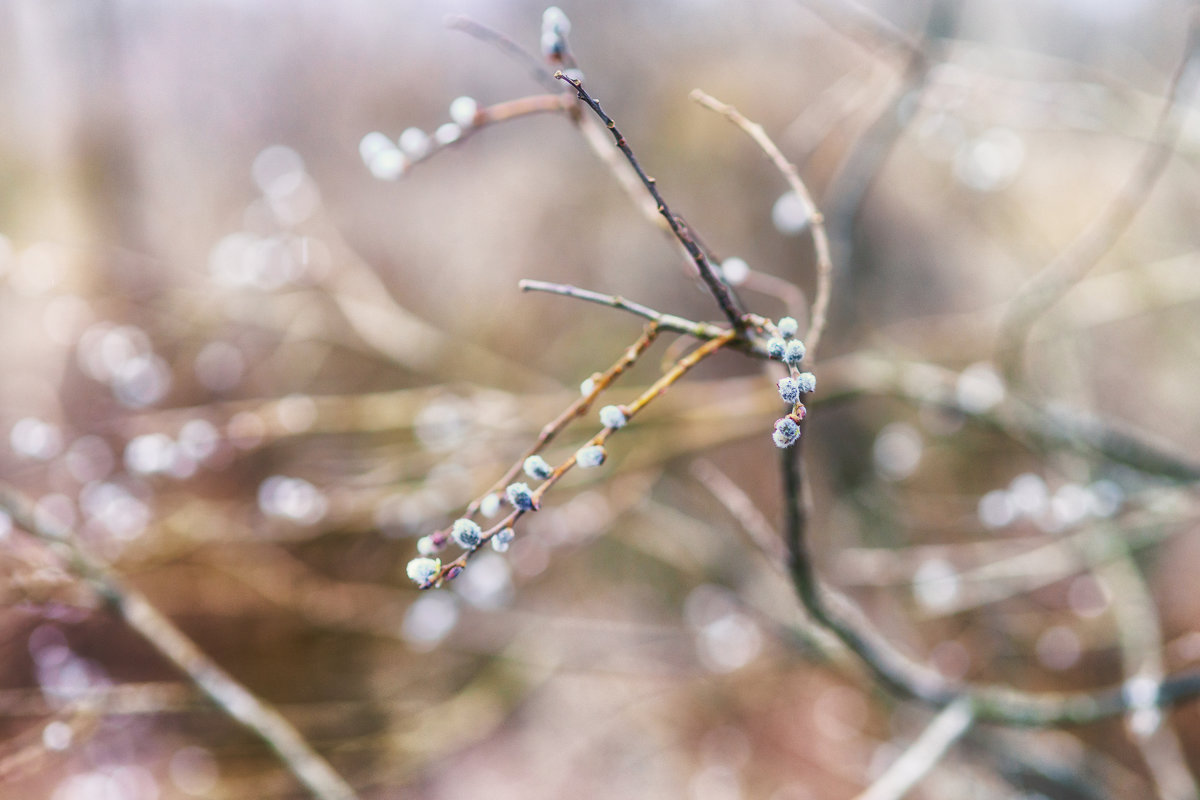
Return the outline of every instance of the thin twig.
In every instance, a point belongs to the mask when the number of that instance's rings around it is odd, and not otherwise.
[[[519,288],[523,291],[536,291],[561,295],[620,309],[655,322],[660,330],[676,332],[702,339],[712,339],[724,335],[729,329],[707,323],[697,322],[673,315],[660,312],[617,295],[605,294],[567,284],[525,279],[519,282]]]
[[[691,462],[689,471],[737,521],[757,548],[770,558],[771,562],[777,564],[783,561],[785,555],[775,530],[772,525],[742,488],[709,459],[696,459]]]
[[[162,655],[188,675],[195,685],[232,718],[257,735],[274,750],[290,771],[320,800],[356,800],[356,793],[303,738],[297,730],[272,706],[249,691],[204,653],[139,591],[126,583],[108,566],[88,552],[70,528],[36,518],[29,500],[14,488],[0,484],[0,507],[11,516],[13,523],[62,554],[73,572],[94,587],[124,621]]]
[[[1136,694],[1159,684],[1165,675],[1163,631],[1152,593],[1136,561],[1124,531],[1102,524],[1101,537],[1093,542],[1084,555],[1091,563],[1094,576],[1111,597],[1111,614],[1116,631],[1127,686]],[[1169,720],[1164,719],[1160,709],[1135,707],[1128,716],[1127,724],[1162,800],[1189,800],[1200,797],[1196,782],[1188,770],[1179,739]],[[1139,707],[1141,700],[1135,697],[1134,705]]]
[[[672,368],[649,387],[630,404],[621,407],[627,420],[631,420],[643,409],[663,394],[687,372],[701,361],[728,345],[738,337],[738,331],[727,330],[724,335],[707,341],[685,356],[679,359]],[[470,557],[490,541],[501,530],[512,526],[529,511],[522,509],[516,509],[482,533],[480,542],[476,547],[464,551],[458,558],[441,566],[441,570],[421,588],[429,588],[453,577],[465,566]],[[552,470],[532,494],[532,508],[538,509],[545,494],[577,464],[577,451]],[[588,441],[585,446],[603,446],[609,437],[619,429],[605,427]],[[562,424],[578,415],[568,410],[561,418]],[[543,442],[539,441],[531,450],[531,454],[540,450]],[[562,428],[557,419],[552,425],[556,431]],[[594,390],[586,399],[590,402],[598,392]],[[478,502],[472,504],[468,511],[478,508]],[[438,532],[438,536],[444,536],[446,532]],[[508,478],[515,477],[515,471]]]
[[[446,18],[446,27],[463,32],[485,43],[493,46],[509,57],[523,65],[528,71],[533,79],[552,91],[558,88],[553,73],[543,65],[538,58],[523,48],[508,36],[468,16],[455,14]]]
[[[900,800],[937,764],[953,744],[969,731],[974,721],[973,712],[969,702],[964,698],[960,698],[944,709],[901,756],[888,767],[885,771],[868,789],[857,796],[856,800]]]
[[[737,331],[742,331],[747,324],[745,311],[733,290],[723,279],[691,235],[685,222],[670,210],[657,187],[655,179],[646,174],[614,122],[591,95],[583,87],[581,81],[557,72],[554,77],[574,87],[579,99],[586,103],[610,131],[615,143],[656,202],[658,211],[689,255],[697,271],[729,321]]]
[[[698,89],[691,91],[690,98],[703,106],[720,114],[747,134],[769,159],[800,201],[808,217],[816,259],[816,289],[809,319],[809,326],[804,338],[809,363],[813,363],[825,327],[832,288],[833,267],[831,251],[823,217],[795,166],[785,157],[760,124],[753,122],[740,113],[734,106],[722,102]]]
[[[443,142],[430,140],[427,149],[418,156],[410,156],[405,170],[411,169],[415,165],[429,160],[441,152],[462,144],[476,134],[494,124],[515,120],[539,114],[573,112],[576,107],[574,98],[567,94],[561,93],[532,95],[501,102],[488,106],[478,108],[470,125],[460,128],[457,136],[451,140]]]

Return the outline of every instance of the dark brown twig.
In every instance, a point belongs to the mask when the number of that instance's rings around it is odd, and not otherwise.
[[[740,333],[747,325],[746,312],[733,290],[720,276],[715,266],[711,263],[690,233],[687,224],[670,210],[658,189],[655,180],[646,173],[613,121],[594,98],[583,87],[581,81],[557,72],[554,77],[574,87],[579,99],[587,104],[612,134],[615,144],[621,151],[657,204],[657,209],[690,257],[697,271],[730,323]]]

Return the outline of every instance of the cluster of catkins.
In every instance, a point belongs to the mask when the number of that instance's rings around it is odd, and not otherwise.
[[[515,536],[512,524],[521,513],[539,510],[539,498],[527,482],[517,481],[507,486],[503,498],[498,494],[489,494],[480,501],[479,510],[486,518],[495,516],[505,501],[514,509],[514,513],[505,518],[504,522],[486,531],[475,521],[466,517],[456,520],[450,527],[448,533],[441,531],[418,539],[417,548],[421,556],[410,561],[407,566],[407,575],[422,588],[431,585],[442,572],[442,562],[437,556],[451,539],[465,551],[474,551],[489,541],[493,549],[499,552],[507,551]],[[575,452],[573,465],[586,469],[598,467],[606,460],[607,452],[602,444],[587,444]],[[541,455],[535,454],[525,458],[522,471],[533,481],[545,481],[556,474],[556,470]],[[615,430],[624,426],[628,420],[625,410],[618,405],[607,405],[599,410],[599,419],[606,429]],[[452,579],[462,570],[461,566],[454,566],[442,577],[444,581]],[[563,472],[573,463],[569,461],[558,468],[557,472]],[[582,389],[586,395],[591,392],[586,380]]]
[[[806,415],[806,409],[803,403],[804,396],[816,390],[816,378],[811,372],[800,372],[798,364],[805,358],[806,349],[804,343],[796,337],[799,325],[793,317],[783,317],[775,325],[775,332],[779,335],[770,339],[767,344],[767,351],[770,358],[781,361],[789,367],[789,375],[779,380],[777,385],[781,399],[793,407],[790,413],[775,422],[772,438],[777,447],[786,448],[795,443],[801,435],[800,423]]]

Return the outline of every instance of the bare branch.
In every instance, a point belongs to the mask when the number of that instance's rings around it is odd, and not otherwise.
[[[694,239],[682,219],[671,211],[657,188],[655,179],[646,174],[614,122],[591,95],[583,87],[581,81],[558,72],[555,77],[574,87],[579,99],[586,103],[607,127],[612,135],[616,145],[621,151],[657,204],[657,209],[692,260],[697,271],[727,318],[737,331],[741,331],[747,324],[746,313],[735,293],[724,280]]]

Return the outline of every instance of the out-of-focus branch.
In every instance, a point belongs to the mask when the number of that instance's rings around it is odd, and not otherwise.
[[[1040,317],[1092,269],[1099,260],[1115,245],[1144,205],[1149,195],[1170,162],[1188,112],[1184,102],[1195,79],[1195,67],[1200,30],[1197,26],[1200,15],[1192,11],[1187,41],[1177,66],[1168,84],[1166,99],[1149,145],[1135,165],[1123,187],[1104,210],[1080,233],[1078,237],[1018,290],[1003,321],[997,345],[997,358],[1009,380],[1019,379],[1022,369],[1025,344],[1030,330]]]
[[[807,510],[801,498],[803,484],[799,444],[782,451],[785,506],[785,542],[788,548],[790,576],[803,605],[816,622],[838,637],[860,660],[878,682],[893,693],[940,708],[966,697],[979,720],[1015,726],[1040,727],[1085,724],[1125,713],[1134,708],[1162,708],[1200,695],[1200,670],[1169,678],[1137,697],[1124,686],[1092,691],[1033,694],[997,685],[963,685],[950,682],[931,669],[907,657],[873,629],[852,602],[824,586],[818,579],[807,544]]]
[[[974,721],[973,712],[969,702],[964,698],[960,698],[941,711],[933,721],[897,760],[865,791],[858,795],[857,800],[899,800],[938,763],[953,744],[969,731]]]
[[[785,157],[760,124],[751,121],[731,105],[724,103],[696,88],[690,95],[693,100],[723,116],[746,133],[765,154],[780,173],[792,191],[799,199],[808,217],[816,259],[816,289],[810,314],[808,329],[804,339],[810,364],[816,357],[816,352],[826,325],[828,308],[832,290],[833,268],[831,252],[823,217],[795,166]]]
[[[0,508],[10,515],[15,525],[36,537],[64,557],[72,571],[96,590],[122,619],[155,649],[189,677],[213,702],[235,720],[257,735],[276,753],[291,772],[320,800],[356,800],[357,794],[304,739],[296,729],[273,707],[253,694],[207,656],[139,591],[126,583],[109,567],[87,551],[71,529],[36,517],[29,501],[13,487],[0,484]]]
[[[1094,562],[1093,573],[1096,579],[1107,588],[1127,685],[1134,707],[1128,716],[1127,725],[1134,740],[1141,752],[1161,798],[1165,800],[1190,800],[1200,795],[1196,782],[1189,771],[1178,737],[1160,710],[1154,706],[1144,707],[1143,701],[1165,677],[1165,670],[1161,621],[1150,589],[1136,563],[1121,531],[1107,526],[1103,531],[1103,544],[1086,555]]]

